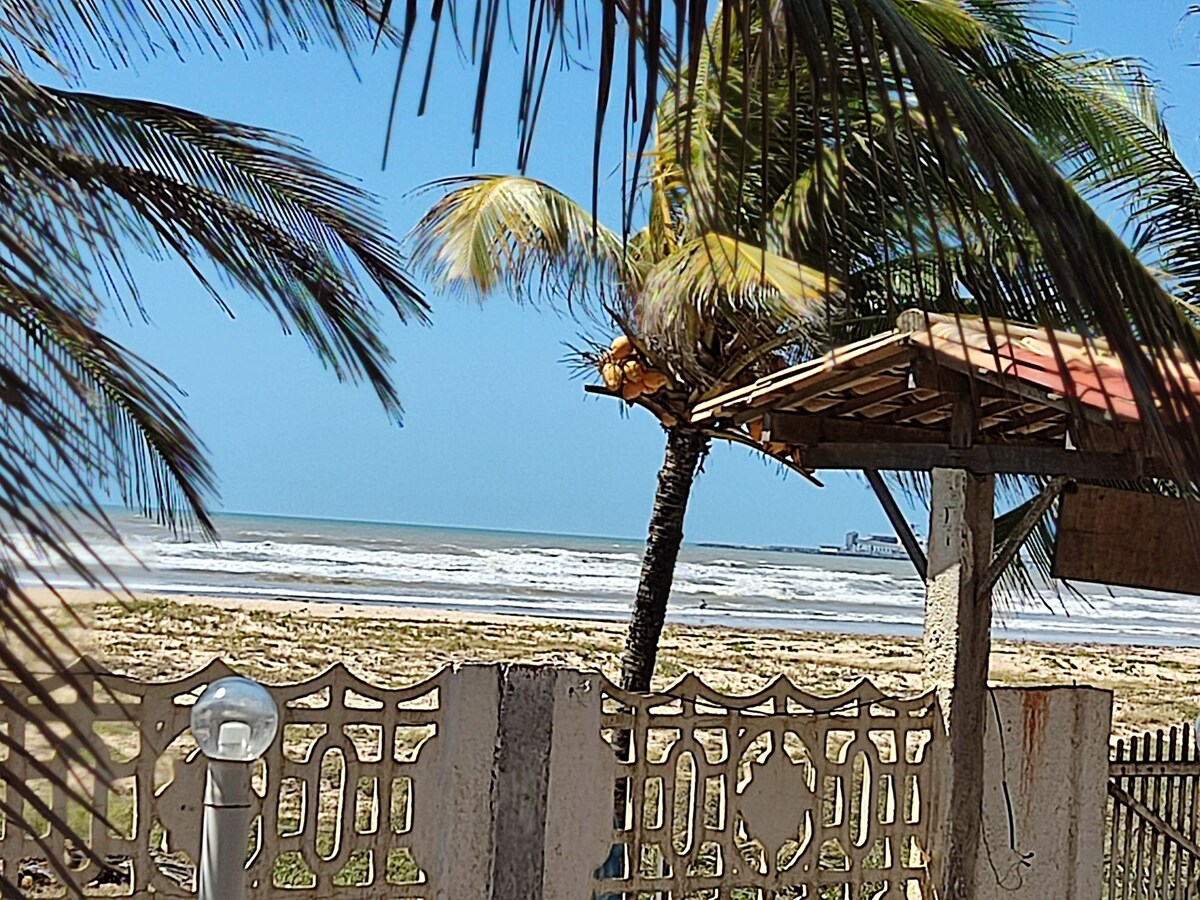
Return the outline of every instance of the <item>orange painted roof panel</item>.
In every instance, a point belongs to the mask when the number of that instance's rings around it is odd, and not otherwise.
[[[906,347],[914,360],[919,356],[931,356],[933,363],[973,374],[985,374],[1012,380],[1046,393],[1048,399],[1073,398],[1081,404],[1116,419],[1139,421],[1140,414],[1121,362],[1103,340],[1086,340],[1077,335],[1000,320],[913,313],[901,317],[902,328],[833,351],[823,357],[777,372],[745,387],[718,396],[697,406],[692,421],[705,421],[736,411],[766,410],[801,392],[811,397],[827,382],[831,389],[865,357],[890,352],[902,357]],[[1186,380],[1200,397],[1200,378],[1189,372]]]

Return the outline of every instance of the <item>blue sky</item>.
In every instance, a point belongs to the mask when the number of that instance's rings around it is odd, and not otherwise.
[[[135,267],[152,323],[113,322],[113,335],[167,371],[187,392],[182,406],[206,444],[220,480],[219,510],[636,537],[644,534],[663,448],[663,431],[637,408],[624,418],[613,400],[588,398],[561,359],[581,326],[551,312],[516,307],[501,296],[480,306],[431,292],[432,327],[384,325],[406,411],[404,429],[391,425],[368,390],[338,384],[295,336],[284,336],[271,318],[234,290],[227,292],[237,320],[229,320],[178,263],[142,260]],[[359,178],[382,199],[382,214],[395,233],[404,235],[432,198],[409,193],[431,179],[472,171],[470,123],[474,80],[450,53],[442,54],[427,116],[416,118],[417,68],[402,95],[389,165],[380,165],[395,58],[389,54],[358,60],[357,71],[330,50],[242,59],[156,60],[141,64],[136,73],[101,70],[88,78],[87,88],[176,104],[293,134],[331,167]],[[816,544],[848,531],[886,528],[886,522],[866,484],[846,474],[828,473],[820,490],[739,448],[715,446],[696,488],[687,520],[687,540]],[[1146,59],[1163,83],[1173,135],[1186,162],[1196,168],[1200,113],[1200,21],[1181,21],[1185,0],[1079,0],[1062,33],[1075,47]],[[578,68],[552,78],[528,172],[586,201],[589,196],[593,75]],[[516,165],[515,85],[520,66],[513,50],[500,48],[484,140],[473,171],[508,172]],[[602,184],[602,212],[613,221],[619,201],[619,173]],[[621,157],[613,141],[604,171],[615,171]]]

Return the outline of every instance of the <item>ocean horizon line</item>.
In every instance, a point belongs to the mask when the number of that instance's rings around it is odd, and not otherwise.
[[[320,516],[244,511],[223,510],[209,513],[213,516],[247,519],[269,519],[294,522],[307,522],[456,531],[485,534],[567,538],[585,540],[645,544],[646,536],[636,537],[575,532],[565,532],[440,523],[412,522],[378,519],[362,519],[334,516]],[[717,547],[736,549],[767,551],[784,547],[791,549],[815,549],[816,545],[801,544],[759,543],[750,541],[713,538],[699,538],[694,540],[684,540],[681,545],[700,549]],[[152,521],[133,510],[115,504],[101,504],[106,511],[123,513],[145,521]]]
[[[545,532],[541,530],[523,530],[519,528],[502,528],[426,522],[400,522],[383,518],[352,518],[340,516],[302,516],[286,514],[282,512],[255,512],[243,510],[221,510],[220,512],[210,511],[210,515],[219,518],[263,518],[284,522],[317,522],[355,526],[380,526],[396,528],[417,528],[447,532],[465,532],[483,534],[511,534],[527,536],[531,538],[574,538],[582,540],[611,541],[621,541],[627,544],[644,544],[647,538],[625,538],[619,535],[607,534],[589,534],[585,532]],[[153,520],[119,504],[100,504],[107,512],[120,512],[148,522]],[[684,541],[684,546],[698,546],[696,541]]]

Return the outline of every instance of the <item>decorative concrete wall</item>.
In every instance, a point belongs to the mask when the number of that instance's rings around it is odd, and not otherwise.
[[[1112,692],[1086,687],[992,688],[985,725],[985,774],[983,804],[983,832],[977,867],[977,900],[1098,900],[1102,894],[1106,792],[1109,768],[1109,737],[1111,730]]]
[[[800,891],[811,897],[875,896],[920,897],[928,888],[945,746],[935,698],[895,699],[862,682],[836,698],[810,695],[782,677],[751,697],[724,696],[691,675],[665,691],[648,695],[624,693],[597,673],[519,665],[464,665],[402,689],[369,685],[341,666],[300,684],[268,686],[281,708],[281,735],[255,770],[256,797],[247,874],[251,899],[579,900],[616,895],[728,899]],[[190,705],[207,683],[232,671],[217,661],[191,676],[169,683],[142,683],[80,667],[75,676],[81,691],[59,680],[46,685],[79,721],[105,741],[116,779],[111,788],[80,782],[115,828],[88,817],[69,798],[51,792],[38,767],[69,771],[60,749],[29,733],[0,706],[0,728],[35,752],[37,764],[13,754],[6,760],[50,808],[67,817],[114,868],[106,872],[51,834],[32,804],[10,791],[6,803],[38,836],[27,835],[16,818],[4,822],[0,851],[4,872],[46,896],[49,849],[85,894],[192,897],[205,764],[187,733]],[[1001,690],[994,692],[1001,730],[989,716],[981,898],[1098,898],[1110,695],[1089,689]],[[1011,798],[1015,840],[1010,841],[1005,790]]]
[[[493,768],[501,683],[497,667],[461,666],[406,688],[386,689],[369,684],[339,665],[304,683],[268,686],[280,709],[280,735],[254,769],[254,805],[247,873],[248,897],[325,898],[350,891],[357,897],[486,898],[488,869],[463,863],[462,851],[491,845]],[[193,675],[168,683],[141,682],[104,673],[84,661],[70,677],[43,683],[84,731],[95,733],[108,752],[110,787],[72,769],[62,741],[49,744],[0,704],[0,729],[32,750],[31,758],[11,753],[4,762],[45,804],[79,830],[96,856],[115,866],[108,872],[69,846],[47,826],[36,801],[9,791],[7,807],[30,828],[6,816],[0,844],[0,864],[8,877],[32,888],[46,888],[48,854],[62,861],[75,884],[86,894],[111,895],[115,886],[137,896],[184,897],[194,895],[206,764],[189,733],[190,706],[209,682],[234,672],[217,660]],[[42,777],[44,767],[71,776],[111,824],[92,816]]]
[[[620,760],[620,806],[612,843],[619,847],[601,885],[605,895],[732,898],[785,896],[830,897],[918,896],[926,881],[942,718],[932,694],[905,700],[885,696],[866,680],[836,697],[812,696],[782,676],[751,697],[731,697],[712,690],[695,676],[688,676],[661,694],[631,694],[605,683],[603,726]]]

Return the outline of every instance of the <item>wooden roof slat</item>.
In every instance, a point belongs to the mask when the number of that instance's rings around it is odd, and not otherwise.
[[[915,419],[924,414],[945,407],[952,407],[954,400],[953,394],[939,393],[934,396],[925,400],[902,407],[885,420],[890,424],[900,424]]]
[[[863,396],[874,393],[885,387],[894,385],[899,379],[907,383],[906,374],[890,370],[848,386],[847,392],[856,396]]]
[[[1064,439],[1068,431],[1068,424],[1063,419],[1044,423],[1034,426],[1028,430],[1017,432],[1022,436],[1027,436],[1046,441]]]
[[[1025,411],[1018,418],[1010,419],[985,427],[981,430],[988,431],[1001,427],[1006,427],[1010,430],[1019,431],[1033,425],[1043,425],[1048,422],[1063,417],[1062,411],[1053,407],[1036,407],[1031,411],[1026,408],[1031,404],[1022,403],[1019,408]]]
[[[798,406],[806,400],[826,393],[848,389],[902,363],[907,363],[911,353],[910,348],[888,344],[878,348],[857,358],[850,363],[843,363],[834,368],[822,369],[781,384],[778,388],[765,389],[751,396],[750,403],[759,406],[784,390],[788,391],[789,406]]]
[[[1010,421],[1008,415],[1014,411],[1025,406],[1025,401],[1018,399],[998,397],[981,398],[980,405],[981,410],[979,426],[981,430],[986,430],[989,426]]]
[[[825,374],[844,373],[849,367],[857,370],[892,354],[900,361],[905,354],[902,346],[907,336],[901,333],[891,332],[848,345],[831,354],[781,371],[761,379],[750,385],[732,391],[697,405],[693,413],[693,421],[697,422],[719,417],[727,406],[756,405],[763,397],[794,386],[808,378]]]
[[[835,396],[817,396],[806,399],[795,407],[789,407],[811,413],[821,413],[826,412],[836,407],[844,401],[839,397]]]
[[[905,375],[897,378],[890,379],[888,383],[871,392],[858,397],[846,400],[832,410],[832,414],[840,416],[859,411],[864,413],[884,401],[894,400],[912,391]]]

